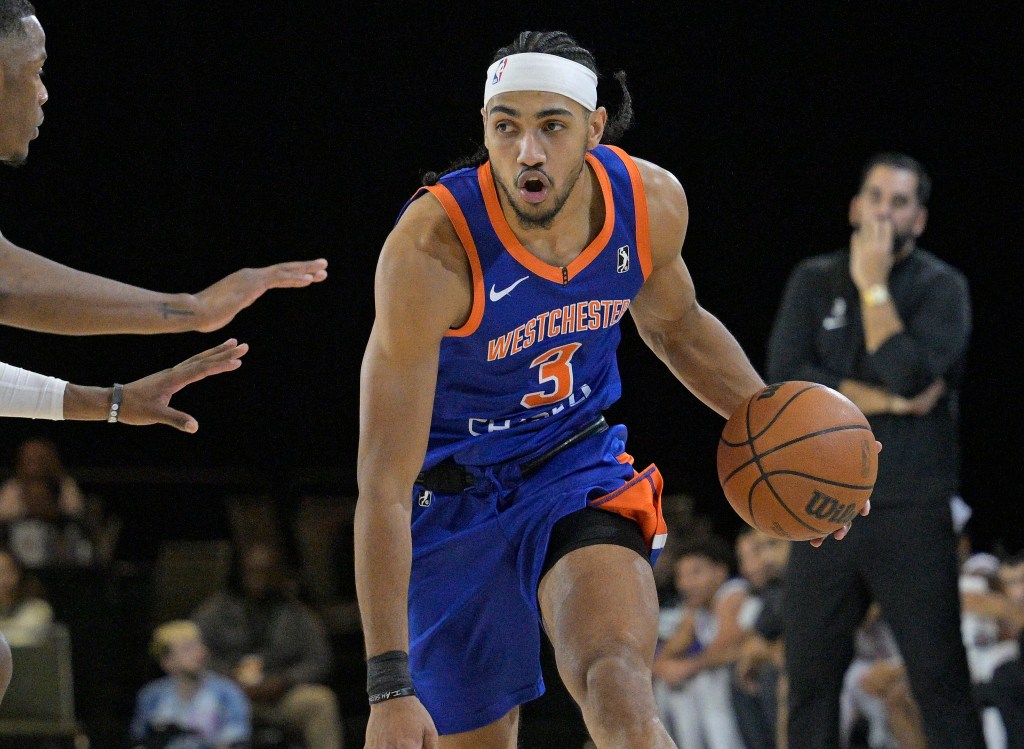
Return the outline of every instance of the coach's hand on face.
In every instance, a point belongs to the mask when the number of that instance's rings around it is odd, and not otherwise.
[[[850,246],[850,275],[859,291],[863,291],[876,284],[886,284],[894,261],[894,230],[892,222],[886,219],[881,220],[862,209],[859,219],[859,224],[851,235]]]

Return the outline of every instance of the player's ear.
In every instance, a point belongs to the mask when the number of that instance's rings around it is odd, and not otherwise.
[[[588,137],[587,150],[591,150],[597,146],[601,142],[607,122],[607,111],[605,107],[601,106],[589,114],[588,121]]]

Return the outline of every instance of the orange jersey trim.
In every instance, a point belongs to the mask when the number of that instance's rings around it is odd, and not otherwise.
[[[463,337],[471,335],[476,331],[483,317],[485,297],[483,274],[477,249],[466,219],[457,201],[448,189],[442,185],[438,184],[423,188],[437,198],[450,220],[464,248],[471,268],[473,291],[473,300],[470,316],[462,326],[448,330],[445,335],[452,337]]]
[[[561,285],[563,281],[562,268],[541,261],[523,246],[508,224],[501,207],[489,161],[478,168],[478,176],[489,219],[499,239],[510,254],[529,271],[540,277]],[[598,159],[588,152],[585,157],[598,179],[604,200],[605,218],[603,227],[595,238],[566,268],[569,281],[576,276],[596,258],[608,243],[614,229],[615,215],[610,180],[604,167]]]
[[[653,266],[651,251],[649,220],[649,214],[644,184],[638,168],[634,160],[624,151],[617,146],[605,146],[616,153],[623,162],[630,176],[633,189],[635,221],[636,225],[637,251],[645,281],[650,276]]]

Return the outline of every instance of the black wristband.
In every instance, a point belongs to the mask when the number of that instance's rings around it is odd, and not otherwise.
[[[367,692],[370,705],[396,698],[416,695],[409,668],[409,655],[402,651],[389,651],[372,657],[367,660]]]
[[[124,385],[119,383],[114,383],[112,391],[112,397],[107,418],[107,423],[117,423],[119,420],[123,396]]]
[[[402,689],[368,695],[368,704],[373,705],[388,700],[400,697],[411,696],[416,696],[416,692],[414,687],[410,686]]]

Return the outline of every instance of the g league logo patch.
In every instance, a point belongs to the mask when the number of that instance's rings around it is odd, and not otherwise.
[[[629,271],[630,267],[630,260],[629,245],[618,248],[617,253],[617,272],[621,274]]]
[[[417,499],[419,506],[424,507],[429,507],[431,503],[433,494],[431,490],[424,489],[418,493]]]

